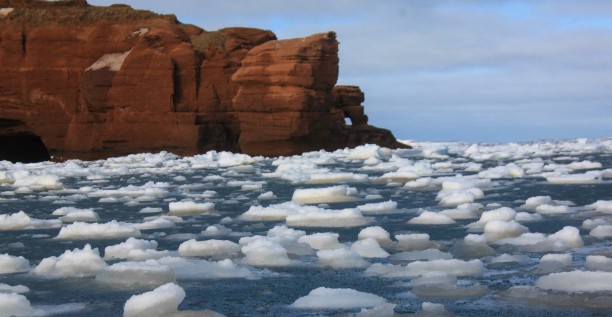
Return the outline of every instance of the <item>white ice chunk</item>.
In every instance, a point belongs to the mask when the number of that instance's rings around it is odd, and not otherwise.
[[[260,200],[269,200],[276,199],[277,197],[272,191],[268,191],[268,192],[263,193],[258,196],[257,199]]]
[[[546,204],[542,204],[535,208],[536,212],[540,214],[564,214],[571,213],[572,211],[569,206],[565,205],[556,205]]]
[[[491,242],[506,238],[519,236],[524,233],[528,232],[528,228],[524,226],[513,220],[509,221],[494,220],[494,221],[488,221],[484,227],[484,235],[490,243]]]
[[[538,273],[550,273],[555,272],[564,271],[572,267],[572,254],[547,254],[542,256],[538,265],[537,270]]]
[[[571,174],[555,176],[550,176],[546,177],[547,181],[552,184],[590,184],[597,183],[601,181],[601,177],[594,173],[586,173],[582,174]]]
[[[72,239],[76,240],[87,239],[100,239],[123,238],[140,236],[140,232],[134,225],[113,220],[113,221],[106,223],[90,223],[76,222],[61,229],[56,238],[59,239]]]
[[[59,220],[45,220],[33,218],[28,215],[25,212],[21,211],[16,213],[10,214],[0,214],[0,230],[15,230],[34,229],[53,228],[61,226],[62,222]]]
[[[347,208],[347,209],[338,210],[318,209],[314,210],[302,209],[295,214],[291,214],[286,217],[286,223],[290,226],[313,227],[351,227],[362,226],[370,223],[371,219],[364,217],[358,209]]]
[[[296,189],[293,194],[292,200],[300,203],[307,204],[329,203],[353,201],[357,200],[357,191],[355,188],[344,185],[339,185],[330,187],[320,188]]]
[[[382,249],[379,244],[378,241],[373,238],[366,238],[357,241],[352,244],[351,250],[357,253],[361,256],[365,258],[385,258],[389,256],[389,253]]]
[[[598,162],[594,162],[586,160],[579,162],[573,162],[566,165],[566,167],[573,170],[594,169],[602,168],[602,164]]]
[[[592,208],[599,212],[606,214],[612,214],[612,200],[598,200],[598,201],[592,204],[586,206]]]
[[[83,249],[66,250],[63,254],[58,257],[53,256],[51,257],[45,258],[34,268],[33,273],[37,275],[52,277],[79,277],[92,276],[107,266],[106,262],[100,257],[98,249],[92,249],[90,244],[86,244]]]
[[[385,299],[379,296],[373,294],[357,291],[353,289],[336,289],[320,287],[311,291],[308,295],[301,297],[291,304],[291,307],[303,309],[346,309],[355,308],[374,307],[386,303]]]
[[[337,233],[314,233],[314,234],[302,236],[297,241],[300,243],[304,243],[308,244],[312,248],[318,250],[325,250],[341,248],[343,246],[338,242],[339,234]]]
[[[19,293],[17,294],[26,293],[30,291],[30,289],[26,286],[22,285],[18,285],[12,286],[7,284],[1,283],[0,284],[0,293]]]
[[[527,199],[525,203],[520,207],[522,208],[531,210],[535,210],[538,206],[545,204],[551,204],[553,201],[551,197],[549,196],[535,196]]]
[[[95,280],[100,283],[109,284],[116,286],[142,287],[144,286],[153,288],[167,283],[175,281],[175,276],[173,272],[168,266],[162,265],[157,261],[153,260],[148,260],[143,262],[119,262],[105,268],[96,274]]]
[[[135,250],[139,250],[156,249],[158,245],[157,241],[151,240],[143,240],[130,237],[126,241],[119,244],[108,246],[105,249],[104,255],[104,259],[108,260],[119,259],[127,259],[130,251]]]
[[[241,250],[245,255],[244,262],[251,265],[258,266],[287,266],[294,263],[288,258],[287,251],[282,245],[269,239],[264,237],[261,237],[256,239],[248,239],[242,238],[239,244],[243,245]],[[242,243],[243,239],[250,242],[244,244]]]
[[[478,176],[482,178],[492,179],[511,178],[519,178],[524,177],[525,173],[524,169],[514,163],[510,163],[503,166],[497,166],[478,173]]]
[[[439,204],[442,206],[455,206],[460,205],[466,203],[472,203],[476,200],[484,197],[484,192],[479,188],[469,188],[469,189],[453,191],[441,191],[436,198],[440,200]]]
[[[612,272],[612,258],[606,257],[608,256],[598,255],[590,255],[586,257],[585,267],[587,270],[594,271],[603,271]]]
[[[152,291],[130,297],[124,305],[124,317],[158,317],[171,316],[178,313],[178,306],[186,296],[185,291],[179,286],[173,283],[168,283],[157,288]]]
[[[376,203],[371,203],[357,206],[357,210],[358,209],[365,215],[371,215],[390,214],[398,212],[397,206],[397,202],[390,200],[389,201]]]
[[[355,251],[344,248],[338,248],[340,249],[327,250],[323,250],[317,251],[317,257],[318,255],[320,265],[325,267],[340,268],[362,268],[366,267],[370,264],[365,260],[357,253]]]
[[[182,216],[187,215],[195,215],[213,212],[215,207],[214,203],[208,202],[202,203],[198,203],[191,201],[181,201],[177,202],[169,202],[169,212],[170,214]]]
[[[25,272],[30,270],[30,264],[28,260],[22,256],[13,256],[6,253],[4,254],[0,254],[0,274],[13,273],[21,272]]]
[[[389,232],[387,231],[383,228],[379,226],[371,226],[363,229],[359,232],[358,237],[359,240],[368,238],[372,238],[376,240],[380,243],[386,243],[391,241]]]
[[[218,240],[214,239],[202,241],[196,241],[195,238],[182,243],[178,249],[178,254],[181,256],[201,256],[224,257],[232,256],[238,254],[241,250],[241,246],[238,244],[228,240]]]
[[[402,250],[422,250],[430,248],[434,244],[430,240],[429,234],[423,233],[415,233],[413,234],[401,234],[395,235],[395,238],[398,242],[397,247]]]
[[[425,211],[419,215],[409,220],[408,223],[412,224],[431,225],[439,225],[454,224],[456,221],[447,216],[436,212],[429,211]]]
[[[560,291],[571,293],[586,292],[612,291],[612,272],[598,272],[572,271],[570,272],[553,273],[539,278],[536,282],[536,286],[542,289]]]
[[[474,260],[466,261],[455,259],[440,259],[442,260],[420,261],[410,262],[406,267],[406,272],[407,276],[417,276],[426,274],[432,272],[439,272],[457,276],[481,276],[484,271],[484,264],[479,260]]]
[[[612,225],[598,225],[598,226],[591,230],[589,234],[590,236],[601,239],[604,239],[612,237]]]
[[[0,317],[18,317],[41,316],[45,316],[44,312],[41,310],[32,308],[31,304],[28,299],[24,296],[19,294],[13,293],[0,293]]]

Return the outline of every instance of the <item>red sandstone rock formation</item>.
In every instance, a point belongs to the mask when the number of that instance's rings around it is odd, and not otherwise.
[[[56,159],[80,158],[90,159],[134,153],[165,150],[184,155],[195,154],[214,149],[272,156],[294,154],[317,149],[334,149],[366,143],[375,143],[389,147],[401,147],[389,131],[369,126],[363,110],[363,93],[355,86],[335,86],[338,75],[338,43],[333,32],[318,34],[301,39],[277,40],[273,32],[246,28],[230,28],[212,32],[179,23],[173,15],[159,15],[148,11],[134,10],[127,6],[94,7],[81,0],[47,2],[34,0],[0,0],[0,142],[8,137],[12,148],[22,143],[22,153],[32,152],[33,144],[43,144]],[[347,127],[344,117],[349,117],[353,124]],[[42,143],[24,141],[39,137]],[[11,156],[0,153],[0,160]]]

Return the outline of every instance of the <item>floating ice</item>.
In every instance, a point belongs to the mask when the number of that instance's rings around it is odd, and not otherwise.
[[[585,267],[587,270],[594,271],[601,271],[612,272],[612,258],[607,257],[602,255],[590,255],[586,257]]]
[[[454,224],[456,220],[454,220],[449,217],[444,215],[437,212],[428,211],[424,211],[420,215],[409,220],[408,223],[412,224],[431,225],[441,225]]]
[[[504,253],[491,259],[491,263],[510,263],[514,262],[519,263],[529,260],[529,257],[524,255],[513,255],[506,253]]]
[[[483,235],[469,234],[464,237],[464,240],[458,240],[455,244],[452,249],[453,254],[459,258],[468,259],[481,258],[485,256],[490,256],[495,254],[495,250],[488,245],[487,238]]]
[[[570,269],[572,265],[572,258],[571,254],[547,254],[542,256],[538,265],[537,270],[538,273],[543,274],[564,271]]]
[[[19,230],[34,229],[53,228],[60,227],[62,223],[60,220],[47,220],[32,218],[24,212],[22,211],[16,213],[10,214],[0,214],[0,231],[5,230]]]
[[[524,233],[528,232],[528,228],[524,226],[513,220],[509,221],[494,220],[492,221],[488,221],[484,227],[484,235],[488,241],[492,242],[498,240],[511,237],[516,237]]]
[[[478,177],[489,179],[512,178],[519,178],[524,177],[525,173],[524,169],[514,163],[510,163],[504,166],[497,166],[478,173]]]
[[[464,203],[466,204],[461,204],[454,209],[447,209],[440,212],[439,213],[448,217],[454,220],[460,220],[471,219],[479,217],[480,215],[479,209],[482,208],[482,205],[478,203]]]
[[[13,273],[22,272],[26,272],[30,270],[30,264],[28,260],[22,256],[13,256],[6,253],[4,254],[0,254],[0,274]]]
[[[540,214],[564,214],[571,213],[572,211],[569,206],[563,205],[558,205],[542,204],[535,208],[536,212]]]
[[[597,183],[601,181],[600,175],[593,173],[587,173],[581,174],[573,174],[554,176],[550,176],[546,177],[547,181],[552,184],[590,184]]]
[[[573,170],[594,169],[602,168],[602,164],[598,162],[593,162],[586,160],[579,162],[573,162],[569,164],[566,165],[566,167]]]
[[[173,202],[169,203],[169,213],[175,215],[183,216],[186,215],[195,215],[213,212],[215,207],[214,203],[208,202],[202,203],[198,203],[191,201],[181,201],[179,202]]]
[[[229,257],[237,254],[241,251],[241,247],[239,244],[226,240],[216,240],[214,239],[202,241],[196,241],[195,238],[182,243],[178,249],[178,254],[181,256],[200,256],[223,257]]]
[[[389,253],[382,249],[379,244],[377,240],[373,238],[365,238],[352,243],[351,250],[355,252],[361,256],[365,258],[385,258],[389,256]]]
[[[397,202],[389,200],[389,201],[377,203],[371,203],[357,206],[357,210],[358,209],[365,215],[371,215],[392,214],[398,212],[397,206]]]
[[[241,238],[239,242],[242,246],[241,250],[245,255],[244,262],[251,265],[258,266],[287,266],[295,263],[288,258],[287,251],[282,245],[267,238],[263,237],[261,237],[254,239],[249,239]]]
[[[432,178],[430,177],[424,177],[409,181],[404,184],[404,188],[410,190],[415,190],[428,189],[432,188],[436,186],[436,184]]]
[[[301,297],[291,304],[291,307],[303,309],[346,309],[355,308],[374,307],[386,303],[385,299],[379,296],[373,294],[361,292],[353,289],[336,289],[320,287],[311,291],[308,295]]]
[[[442,206],[455,206],[460,205],[466,203],[472,203],[476,200],[484,197],[484,194],[482,190],[478,188],[469,188],[469,189],[453,191],[441,191],[436,198],[440,200],[439,204]]]
[[[93,209],[82,209],[71,207],[63,207],[54,211],[51,215],[60,216],[60,220],[64,222],[93,222],[101,220],[99,216]]]
[[[231,260],[227,259],[218,262],[199,259],[188,259],[177,257],[165,257],[158,260],[160,264],[170,267],[173,271],[177,279],[182,280],[220,279],[225,278],[241,278],[254,279],[263,274],[253,272],[249,269],[238,265]]]
[[[108,260],[119,259],[127,259],[131,251],[135,250],[139,250],[156,249],[158,245],[157,241],[151,240],[143,240],[130,237],[126,241],[119,244],[108,246],[105,249],[104,255],[104,259]]]
[[[263,193],[258,196],[257,199],[260,200],[269,200],[276,199],[277,197],[272,191],[268,191],[268,192]]]
[[[376,240],[380,243],[384,243],[391,242],[389,232],[387,231],[383,228],[379,226],[370,226],[372,227],[367,227],[361,230],[358,235],[358,239],[362,240],[360,239],[372,238]]]
[[[160,286],[152,291],[130,297],[124,305],[124,317],[158,317],[169,316],[178,313],[178,306],[186,296],[185,291],[179,286],[173,283],[167,283],[167,284]]]
[[[422,305],[422,311],[417,312],[414,316],[423,317],[446,317],[455,316],[450,312],[448,312],[445,308],[443,304],[439,304],[428,302],[423,302]]]
[[[531,197],[526,200],[525,204],[522,205],[521,208],[532,210],[534,210],[539,206],[545,204],[551,204],[553,201],[551,197],[549,196],[534,196],[536,197]]]
[[[90,223],[76,222],[66,226],[61,229],[56,238],[59,239],[72,239],[76,240],[89,239],[100,239],[123,238],[140,236],[140,231],[133,225],[114,220],[107,223]]]
[[[598,201],[592,204],[586,206],[592,208],[599,212],[606,214],[612,214],[612,200],[598,200]]]
[[[79,277],[92,276],[107,266],[106,262],[100,257],[98,249],[92,249],[90,245],[86,244],[83,249],[66,250],[63,254],[58,257],[53,256],[51,257],[45,258],[34,268],[32,272],[37,275],[51,277]]]
[[[344,248],[337,248],[339,249],[327,250],[323,250],[317,251],[317,256],[319,260],[320,265],[325,267],[340,268],[362,268],[366,267],[370,264],[365,260],[355,251]]]
[[[18,285],[12,286],[7,284],[1,283],[0,284],[0,293],[19,293],[17,294],[26,293],[30,291],[30,289],[29,288],[23,285]]]
[[[332,203],[353,201],[357,200],[357,189],[343,185],[329,187],[321,188],[295,189],[291,200],[293,201],[305,204]]]
[[[346,209],[338,210],[320,209],[318,208],[314,210],[304,209],[299,210],[297,213],[288,215],[286,218],[287,225],[291,226],[314,227],[351,227],[362,226],[370,223],[371,219],[364,217],[358,209]]]
[[[158,207],[145,207],[140,210],[139,213],[147,214],[152,213],[162,213],[163,211],[163,209]]]
[[[540,277],[536,282],[536,286],[542,289],[560,291],[572,293],[579,292],[589,292],[612,291],[612,272],[598,272],[576,271],[572,271],[570,272],[552,273],[548,275]]]
[[[415,233],[413,234],[403,234],[395,235],[395,239],[398,241],[397,248],[401,250],[422,250],[430,248],[434,244],[430,240],[429,234],[423,233]]]
[[[338,242],[339,234],[337,233],[314,233],[314,234],[302,236],[296,242],[309,244],[311,248],[318,250],[325,250],[341,248],[343,246]]]
[[[141,230],[146,230],[166,228],[174,227],[178,223],[182,222],[182,218],[174,216],[158,216],[160,217],[144,218],[145,222],[137,224],[133,224],[134,228]]]
[[[103,269],[96,274],[95,281],[116,286],[141,287],[156,287],[171,282],[175,282],[175,276],[172,270],[168,266],[160,265],[156,260],[148,260],[143,262],[122,262],[116,263]]]
[[[377,263],[372,265],[366,270],[366,274],[390,278],[407,277],[415,277],[435,273],[442,273],[455,276],[482,276],[484,269],[483,262],[477,259],[466,261],[455,259],[438,259],[440,260],[420,261],[411,262],[405,266],[388,264],[381,264]]]
[[[13,293],[0,293],[0,317],[18,317],[41,316],[45,316],[44,312],[38,309],[33,309],[28,299],[24,296],[19,294]]]
[[[590,236],[601,239],[604,239],[612,237],[612,225],[598,225],[598,226],[591,230],[589,234]]]

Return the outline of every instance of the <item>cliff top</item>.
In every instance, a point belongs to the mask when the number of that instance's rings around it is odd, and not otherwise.
[[[120,4],[112,5],[107,7],[99,6],[91,6],[84,0],[68,0],[54,1],[32,0],[0,0],[0,8],[13,8],[3,17],[12,21],[26,23],[34,25],[46,23],[71,24],[89,24],[101,21],[116,22],[133,21],[162,18],[178,23],[176,16],[172,14],[168,15],[159,14],[146,10],[137,10],[132,8],[128,5]]]

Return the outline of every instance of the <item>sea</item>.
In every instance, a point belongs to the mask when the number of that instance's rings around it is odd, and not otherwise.
[[[0,316],[219,316],[367,316],[612,316],[612,138],[598,139],[548,140],[525,143],[492,144],[403,140],[414,148],[393,150],[371,145],[331,152],[317,151],[294,156],[269,158],[214,151],[190,157],[180,157],[170,153],[145,153],[94,161],[45,162],[28,164],[0,162]]]

